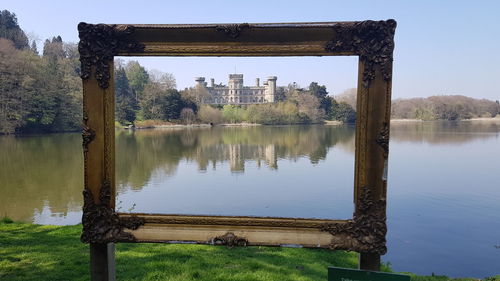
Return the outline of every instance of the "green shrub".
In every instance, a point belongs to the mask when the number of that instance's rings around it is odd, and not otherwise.
[[[11,218],[7,217],[3,217],[0,221],[2,223],[9,224],[14,222]]]

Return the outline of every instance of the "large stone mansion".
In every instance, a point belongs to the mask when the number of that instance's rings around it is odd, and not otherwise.
[[[261,87],[260,83],[260,79],[257,78],[254,86],[243,86],[243,74],[230,74],[229,79],[228,86],[220,84],[221,85],[216,85],[213,78],[211,78],[210,86],[207,86],[207,82],[205,82],[205,77],[196,77],[195,79],[197,88],[205,89],[208,94],[204,99],[202,103],[209,104],[234,104],[242,105],[247,104],[272,103],[276,101],[276,86],[277,76],[272,76],[268,77]]]

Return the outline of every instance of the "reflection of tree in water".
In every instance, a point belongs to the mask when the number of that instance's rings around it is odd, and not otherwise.
[[[52,134],[54,135],[20,137],[4,136],[0,137],[0,217],[8,216],[15,220],[28,221],[37,213],[41,213],[44,207],[49,209],[53,216],[65,217],[69,211],[81,211],[83,183],[83,158],[80,134]]]
[[[354,152],[354,131],[353,127],[305,126],[260,126],[256,127],[236,128],[215,127],[210,129],[174,130],[147,130],[134,132],[116,131],[116,159],[117,187],[119,192],[126,188],[141,189],[152,177],[153,173],[171,175],[175,174],[181,160],[196,162],[200,170],[217,167],[217,164],[228,163],[232,171],[244,171],[246,161],[254,161],[273,169],[278,169],[279,159],[286,159],[295,161],[301,158],[308,158],[313,163],[318,163],[325,158],[329,149],[333,147],[350,152]],[[83,160],[80,134],[55,134],[40,136],[20,137],[4,136],[0,137],[0,216],[8,216],[16,220],[29,221],[33,216],[45,209],[49,209],[52,215],[64,217],[68,212],[81,211],[83,180]],[[499,138],[500,124],[492,122],[430,122],[398,123],[394,122],[391,126],[391,141],[424,142],[437,145],[460,144],[480,139]]]
[[[423,142],[436,145],[443,144],[461,144],[480,139],[498,138],[500,131],[500,122],[484,121],[460,121],[456,122],[444,121],[432,121],[428,122],[391,122],[391,141],[414,142]]]
[[[170,130],[153,130],[117,133],[117,157],[116,166],[118,187],[119,191],[129,186],[134,189],[141,189],[150,179],[153,173],[160,172],[170,175],[174,174],[181,160],[193,161],[197,163],[200,170],[205,170],[210,166],[215,170],[218,163],[228,163],[232,172],[244,172],[246,161],[255,161],[259,166],[263,163],[272,169],[278,169],[278,159],[289,159],[293,161],[306,156],[314,165],[325,159],[329,148],[339,143],[344,143],[348,146],[353,146],[354,131],[352,127],[318,126],[259,126],[257,127],[218,127],[207,129]]]
[[[130,185],[132,189],[140,190],[148,181],[153,172],[160,171],[167,175],[171,175],[175,174],[179,162],[188,155],[195,153],[197,144],[196,143],[190,144],[188,135],[187,129],[185,133],[171,132],[164,134],[163,131],[142,131],[135,133],[121,131],[116,133],[116,167],[117,189],[119,193],[123,185]]]

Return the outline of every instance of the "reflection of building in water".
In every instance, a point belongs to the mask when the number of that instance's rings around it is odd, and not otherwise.
[[[278,168],[277,165],[277,156],[275,148],[275,145],[271,144],[266,146],[264,154],[266,163],[269,167],[276,169]]]
[[[278,168],[277,163],[277,157],[275,148],[275,144],[269,144],[265,146],[253,146],[238,144],[229,144],[229,156],[230,168],[232,172],[240,171],[244,171],[245,160],[254,159],[258,162],[264,160],[267,165],[271,168],[276,169]]]
[[[243,145],[239,144],[230,144],[228,148],[229,150],[229,159],[230,167],[231,171],[244,171],[244,159],[241,150]]]
[[[203,103],[210,104],[249,104],[268,103],[272,103],[276,101],[275,94],[276,96],[276,86],[277,76],[269,76],[262,86],[260,86],[260,79],[256,78],[255,86],[243,86],[243,74],[230,74],[229,79],[228,86],[222,85],[216,85],[212,77],[210,85],[209,87],[205,81],[205,77],[196,77],[195,79],[197,88],[202,89],[209,94],[204,98]]]
[[[208,147],[205,147],[198,150],[198,155],[204,155],[209,156],[199,160],[199,170],[206,170],[209,163],[208,159],[212,159],[212,168],[216,169],[216,162],[223,162],[228,160],[230,167],[231,172],[243,172],[245,169],[245,161],[250,160],[255,160],[260,168],[260,162],[263,161],[272,169],[277,169],[277,156],[276,149],[274,144],[270,144],[259,146],[240,144],[225,144]]]

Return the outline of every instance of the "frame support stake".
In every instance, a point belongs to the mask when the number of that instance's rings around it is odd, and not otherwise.
[[[380,255],[375,253],[360,253],[359,256],[359,269],[363,270],[380,271],[380,264],[381,262]]]
[[[90,243],[90,256],[91,278],[92,281],[116,281],[115,268],[115,247],[114,243],[100,244],[94,243]]]

